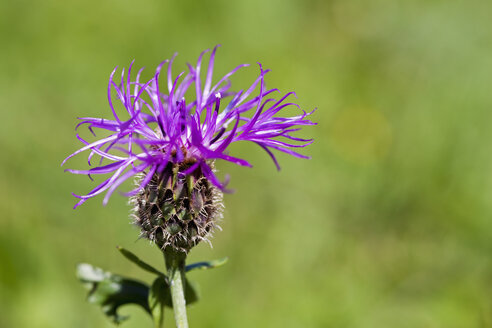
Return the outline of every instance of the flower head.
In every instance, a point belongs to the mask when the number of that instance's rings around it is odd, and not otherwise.
[[[221,159],[243,166],[252,166],[248,161],[228,154],[227,149],[232,143],[240,141],[251,141],[263,148],[271,157],[276,166],[280,168],[273,151],[280,151],[301,158],[308,158],[292,149],[309,145],[313,140],[298,138],[290,135],[302,126],[316,124],[305,118],[312,113],[303,112],[296,103],[286,101],[288,97],[296,95],[291,91],[275,100],[272,96],[279,90],[265,88],[265,75],[269,72],[259,64],[260,74],[246,91],[231,92],[229,78],[239,69],[249,65],[239,65],[215,83],[212,83],[216,46],[210,54],[205,79],[201,77],[202,62],[208,50],[201,53],[195,66],[188,65],[188,71],[173,77],[172,64],[176,55],[160,64],[151,79],[145,83],[140,81],[142,69],[136,74],[135,81],[131,77],[133,61],[126,72],[123,68],[119,82],[114,80],[117,68],[111,73],[108,86],[108,100],[114,119],[83,117],[77,127],[84,125],[95,135],[94,129],[105,130],[104,138],[89,143],[77,134],[84,146],[66,158],[62,165],[70,158],[84,151],[89,151],[88,160],[90,166],[95,157],[99,158],[98,164],[87,170],[66,169],[71,173],[92,175],[109,173],[109,177],[87,194],[74,196],[80,199],[75,208],[98,194],[105,193],[104,204],[121,184],[131,177],[139,176],[137,187],[125,195],[133,196],[143,192],[146,186],[150,185],[175,183],[179,179],[195,177],[197,181],[207,180],[206,184],[223,191],[226,185],[216,177],[213,167],[213,160]],[[290,106],[299,108],[300,115],[287,117],[278,116],[279,112]],[[117,113],[116,101],[120,101],[125,110],[124,116]],[[164,176],[174,174],[176,179],[163,181]],[[166,76],[164,85],[160,82],[161,74]],[[188,183],[189,192],[193,192],[194,185]],[[194,99],[186,99],[191,93]],[[166,64],[166,72],[162,71]]]

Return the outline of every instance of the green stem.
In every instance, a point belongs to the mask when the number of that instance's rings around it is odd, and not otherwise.
[[[156,319],[154,319],[154,327],[157,328],[163,328],[164,326],[164,319],[162,315],[160,318]]]
[[[185,288],[185,267],[186,253],[177,251],[171,247],[167,247],[164,251],[166,265],[168,272],[168,276],[171,293],[176,326],[178,328],[188,328],[186,309],[186,304],[184,292]]]

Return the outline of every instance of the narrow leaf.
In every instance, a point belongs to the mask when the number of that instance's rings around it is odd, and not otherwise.
[[[188,272],[192,270],[203,270],[210,269],[222,266],[223,265],[228,261],[227,257],[224,258],[210,261],[206,261],[194,263],[186,266],[184,271]]]
[[[186,277],[185,280],[185,289],[184,291],[186,304],[187,306],[198,301],[200,297],[199,296],[198,288],[196,283],[192,282],[190,282]]]
[[[166,278],[162,277],[158,277],[153,283],[150,289],[149,298],[149,306],[153,314],[154,308],[157,312],[160,310],[155,308],[161,304],[170,308],[172,308],[172,298],[170,288]],[[199,294],[198,289],[196,283],[192,282],[185,278],[185,288],[184,292],[185,300],[187,305],[193,304],[199,300]],[[158,313],[155,315],[159,315]]]
[[[165,278],[163,277],[159,277],[155,279],[150,289],[149,295],[148,302],[155,325],[155,327],[162,327],[164,320],[164,306],[172,307],[172,301],[169,286]]]
[[[144,270],[151,273],[155,274],[159,276],[163,276],[165,277],[164,273],[161,272],[145,262],[138,258],[136,255],[122,247],[118,246],[117,247],[117,248],[121,253],[124,256],[129,260]]]

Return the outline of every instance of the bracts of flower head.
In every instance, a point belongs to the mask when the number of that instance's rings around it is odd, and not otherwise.
[[[219,180],[214,171],[214,160],[221,159],[243,166],[252,166],[248,161],[228,154],[227,149],[233,142],[244,141],[254,142],[266,151],[280,170],[274,150],[302,158],[309,158],[293,150],[312,144],[312,139],[295,138],[292,134],[304,126],[316,124],[306,118],[313,112],[305,113],[296,103],[287,101],[288,97],[296,97],[293,91],[276,98],[277,89],[266,89],[265,76],[268,72],[259,63],[259,75],[247,90],[231,91],[229,78],[240,69],[249,65],[239,65],[213,84],[213,70],[217,45],[210,54],[204,80],[201,73],[204,56],[210,50],[202,51],[195,66],[188,65],[188,71],[172,76],[172,65],[176,55],[160,64],[150,80],[141,83],[141,68],[132,81],[133,61],[127,71],[122,69],[121,78],[115,82],[116,67],[110,76],[107,93],[113,119],[83,117],[77,126],[86,125],[95,136],[95,129],[105,130],[105,137],[91,143],[76,134],[84,146],[66,158],[62,165],[70,158],[87,150],[89,166],[97,157],[98,161],[93,168],[86,170],[65,170],[72,173],[89,175],[108,174],[106,179],[86,195],[74,195],[80,200],[74,207],[99,194],[105,193],[104,205],[119,186],[129,178],[138,177],[138,187],[124,195],[131,196],[136,207],[136,222],[142,229],[142,234],[162,246],[172,245],[177,248],[188,249],[206,236],[221,215],[221,192],[226,191],[226,183]],[[301,114],[284,118],[279,113],[291,106],[297,107]],[[114,100],[121,103],[125,110],[119,116]]]
[[[148,184],[129,200],[134,206],[134,221],[141,229],[141,236],[153,241],[162,249],[169,246],[181,252],[187,252],[201,241],[207,239],[222,217],[223,207],[222,198],[223,194],[217,187],[210,183],[198,169],[187,175],[178,173],[183,169],[179,164],[169,164],[161,175],[154,174]],[[143,173],[137,183],[141,182],[144,177]]]

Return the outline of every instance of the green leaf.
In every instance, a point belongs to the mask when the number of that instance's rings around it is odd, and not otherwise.
[[[164,276],[165,278],[165,274],[156,269],[152,266],[141,260],[133,253],[123,248],[124,247],[117,246],[117,248],[122,254],[124,256],[129,260],[144,270],[151,273],[155,274],[159,276]]]
[[[189,305],[198,301],[199,299],[199,294],[197,284],[193,282],[190,282],[186,277],[185,279],[185,290],[184,290],[186,305]]]
[[[203,270],[210,269],[222,266],[223,265],[228,261],[227,257],[221,259],[209,261],[199,262],[188,265],[185,267],[185,271],[188,272],[192,270],[197,270],[195,269]]]
[[[88,302],[101,306],[102,310],[107,317],[117,325],[128,318],[128,316],[122,316],[118,314],[118,309],[122,306],[128,304],[136,304],[140,306],[147,312],[151,314],[148,304],[149,287],[145,284],[135,280],[127,278],[107,272],[101,269],[85,263],[77,265],[77,277],[84,285],[89,292],[87,298]]]
[[[163,277],[158,277],[153,283],[150,289],[149,298],[149,306],[152,312],[160,303],[172,309],[172,298],[170,288],[167,279]],[[199,300],[199,294],[197,284],[193,282],[191,282],[185,277],[185,288],[184,293],[187,306],[194,303]]]
[[[148,302],[154,322],[156,327],[162,327],[164,319],[164,306],[172,307],[172,300],[169,286],[165,278],[161,276],[155,279],[150,289],[149,295]]]

